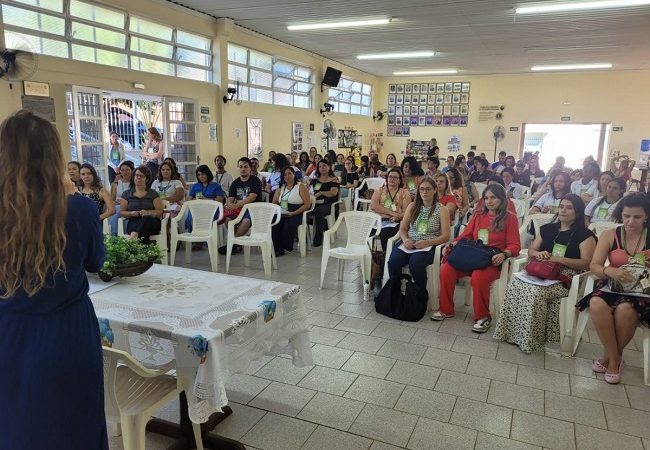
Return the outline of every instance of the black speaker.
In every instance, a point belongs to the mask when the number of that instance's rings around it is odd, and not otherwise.
[[[322,84],[332,87],[337,87],[341,77],[342,73],[341,71],[328,66],[324,75],[322,82]]]

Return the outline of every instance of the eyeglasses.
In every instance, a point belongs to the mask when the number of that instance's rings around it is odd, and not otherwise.
[[[421,192],[426,192],[433,191],[434,189],[430,187],[420,187],[419,190]]]

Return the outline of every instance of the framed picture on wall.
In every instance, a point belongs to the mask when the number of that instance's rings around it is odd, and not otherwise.
[[[400,116],[403,114],[403,106],[399,105],[395,107],[395,115]]]
[[[410,94],[412,91],[412,84],[405,84],[404,87],[404,93],[406,94]]]
[[[396,96],[393,94],[388,96],[388,105],[395,104]]]
[[[413,104],[415,103],[416,105],[418,102],[418,95],[414,95],[410,96],[410,103]]]
[[[436,86],[436,93],[444,93],[445,89],[445,84],[443,83],[437,83]]]
[[[404,126],[402,129],[402,136],[410,136],[410,127],[408,126]]]
[[[416,94],[419,94],[420,92],[420,85],[418,84],[413,84],[412,88],[412,92]]]
[[[444,117],[443,115],[442,124],[444,126],[450,126],[451,124],[451,117],[446,115]]]
[[[402,131],[403,127],[399,126],[400,127],[396,126],[395,129],[395,136],[400,136],[402,135]]]
[[[468,82],[463,82],[461,86],[461,92],[467,93],[470,92],[470,83]]]
[[[431,94],[435,94],[436,92],[436,84],[434,83],[429,83],[428,88],[428,92]]]
[[[419,100],[420,104],[426,104],[427,102],[427,96],[426,94],[422,94],[419,96]]]
[[[444,92],[447,93],[451,93],[453,89],[453,83],[451,82],[446,82],[445,84],[445,88]]]
[[[435,102],[438,106],[439,103],[440,105],[444,103],[444,94],[437,94],[435,98]]]
[[[397,116],[395,119],[395,125],[400,126],[402,125],[403,121],[402,122],[402,118],[401,116]]]
[[[451,116],[450,121],[450,125],[453,126],[458,126],[459,122],[459,117],[457,116]]]
[[[402,84],[397,84],[396,87],[396,92],[397,94],[401,94],[404,93],[404,85]]]
[[[403,119],[402,122],[403,125],[408,125],[410,122],[410,116],[403,116],[402,119]]]
[[[388,116],[388,123],[389,127],[391,125],[395,125],[395,117],[393,116]]]
[[[435,113],[435,106],[433,105],[428,105],[426,108],[426,114],[429,115],[434,115]]]
[[[460,103],[461,98],[461,94],[455,93],[457,94],[453,94],[452,99],[452,103],[456,104]]]
[[[427,96],[427,104],[435,104],[435,97],[437,96],[431,94]]]
[[[458,115],[460,112],[460,105],[452,105],[451,110],[451,114],[454,115]]]
[[[434,117],[432,116],[426,116],[426,126],[433,126],[434,122]]]
[[[389,116],[390,115],[395,115],[395,111],[396,109],[395,105],[389,105],[387,111]]]
[[[387,136],[394,136],[395,132],[395,127],[393,126],[388,126],[387,129]]]
[[[450,115],[451,113],[451,105],[444,105],[443,108],[443,115]]]
[[[451,93],[447,93],[445,94],[444,95],[444,104],[451,104],[452,102],[452,95]]]
[[[418,124],[418,117],[416,116],[411,116],[410,119],[410,125],[413,126],[417,126]]]
[[[469,94],[465,93],[464,93],[460,95],[460,103],[464,104],[468,104],[469,102]]]
[[[393,94],[396,93],[396,85],[394,84],[389,84],[389,94]]]
[[[427,107],[424,105],[420,105],[418,109],[418,115],[425,115],[427,110]]]
[[[423,83],[423,84],[420,85],[420,92],[421,94],[425,94],[429,91],[427,89],[428,85]]]
[[[419,116],[418,121],[418,126],[426,126],[426,118],[423,116]]]
[[[467,126],[468,121],[468,117],[466,116],[460,116],[459,119],[459,126]]]
[[[404,99],[404,95],[399,94],[397,95],[396,96],[396,104],[399,105],[403,104]]]
[[[441,126],[442,124],[443,117],[441,116],[435,116],[434,119],[434,126]]]
[[[406,115],[410,115],[411,113],[411,106],[409,105],[405,105],[403,108],[403,114]]]
[[[405,94],[404,97],[404,104],[411,104],[411,102],[412,96],[409,94]]]
[[[460,93],[462,88],[462,83],[458,82],[454,83],[453,84],[453,92],[456,93]]]
[[[434,114],[437,116],[440,115],[440,117],[443,113],[443,106],[441,105],[437,105],[435,106],[435,110]]]
[[[460,105],[460,114],[463,115],[468,115],[468,105]]]

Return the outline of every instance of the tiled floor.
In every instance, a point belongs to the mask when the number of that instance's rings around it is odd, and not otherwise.
[[[336,261],[330,261],[323,291],[319,289],[320,249],[315,249],[301,259],[298,252],[278,258],[279,270],[273,271],[273,279],[300,285],[309,314],[315,366],[297,369],[285,355],[263,357],[246,375],[233,376],[227,385],[233,413],[213,432],[242,441],[248,449],[317,449],[386,450],[399,448],[418,449],[650,449],[650,387],[643,386],[641,339],[637,336],[626,351],[627,366],[620,386],[609,386],[591,371],[591,359],[601,351],[595,332],[590,327],[575,359],[565,359],[553,354],[524,355],[516,346],[493,341],[490,334],[478,336],[469,331],[472,324],[471,311],[462,306],[463,288],[457,288],[457,316],[442,323],[429,321],[428,316],[418,323],[401,322],[376,314],[372,302],[364,302],[359,271],[355,263],[347,263],[343,282],[336,281]],[[263,278],[261,259],[252,258],[252,268],[243,268],[243,255],[233,256],[230,274]],[[147,450],[162,449],[171,444],[168,438],[147,434]],[[193,269],[209,270],[207,251],[193,253]],[[172,418],[179,414],[173,402],[160,414]],[[110,450],[122,450],[121,438],[111,438]],[[220,271],[225,270],[225,260],[221,256]]]

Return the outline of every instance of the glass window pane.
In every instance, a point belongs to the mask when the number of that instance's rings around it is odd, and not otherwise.
[[[294,87],[294,90],[298,92],[307,93],[311,92],[313,85],[309,83],[302,83],[298,82]]]
[[[104,144],[97,144],[95,145],[82,145],[83,163],[87,163],[96,166],[101,166],[103,163],[103,150]]]
[[[300,78],[306,81],[311,81],[311,77],[313,71],[309,68],[298,66],[294,74],[296,78],[297,77]]]
[[[273,59],[270,55],[252,50],[250,50],[250,66],[268,70],[272,70]]]
[[[291,94],[279,92],[275,92],[274,95],[274,104],[278,105],[291,106],[293,105],[293,101],[292,96]]]
[[[361,108],[361,114],[368,116],[370,116],[370,108],[365,106],[364,106],[362,107]]]
[[[169,127],[170,137],[169,135],[170,142],[196,142],[195,129],[195,124],[176,123],[178,124],[170,124]]]
[[[211,40],[208,38],[177,29],[176,42],[182,45],[207,51],[211,51]]]
[[[65,31],[65,19],[42,13],[34,12],[4,4],[2,6],[2,12],[4,24],[14,25],[34,30],[42,31],[57,35],[63,36]]]
[[[127,55],[122,53],[89,47],[76,44],[72,44],[72,59],[89,62],[91,62],[125,68],[128,68]]]
[[[63,0],[14,0],[14,1],[25,4],[61,13],[63,12]]]
[[[250,85],[256,85],[268,87],[272,87],[272,77],[271,73],[267,72],[263,72],[255,70],[250,70]]]
[[[359,82],[353,82],[351,88],[352,91],[356,92],[360,92],[361,90],[361,83]]]
[[[81,40],[98,43],[109,46],[117,47],[121,49],[125,49],[126,39],[126,35],[122,33],[117,32],[72,21],[72,38]]]
[[[211,56],[207,54],[193,51],[181,48],[177,48],[176,57],[177,61],[190,63],[193,64],[205,66],[210,66],[211,62]]]
[[[339,103],[339,112],[344,112],[349,113],[350,111],[350,104],[348,103]]]
[[[143,19],[131,15],[129,27],[130,31],[164,40],[172,41],[172,36],[173,28]]]
[[[348,102],[351,100],[352,94],[349,92],[341,92],[339,96],[339,100]]]
[[[294,95],[294,106],[297,107],[306,108],[310,108],[311,106],[311,97],[308,96]]]
[[[275,88],[284,89],[289,89],[293,87],[296,83],[295,81],[284,78],[276,78],[274,85]]]
[[[125,14],[114,10],[91,4],[86,3],[76,0],[72,0],[70,4],[70,12],[71,16],[85,19],[91,21],[119,28],[124,28],[125,20]]]
[[[228,78],[231,80],[238,80],[244,83],[248,83],[248,70],[247,68],[234,65],[230,64],[228,67]]]
[[[354,103],[360,103],[361,101],[361,95],[356,93],[351,95],[351,99],[350,101]]]
[[[371,102],[371,97],[369,96],[364,95],[363,97],[362,95],[362,105],[370,106]]]
[[[210,82],[212,78],[211,75],[211,71],[207,69],[202,69],[177,65],[177,76],[180,77],[197,80],[198,81]]]
[[[272,104],[273,98],[272,91],[263,89],[250,88],[249,99],[251,101],[263,103]]]
[[[171,157],[175,159],[175,161],[187,161],[196,160],[196,144],[189,144],[185,143],[181,144],[177,143],[172,143],[174,144],[170,144]]]
[[[195,173],[197,168],[196,164],[178,164],[178,173],[183,176],[186,181],[191,183],[196,182],[196,177]]]
[[[363,86],[363,93],[369,95],[371,94],[371,89],[373,88],[369,85],[365,84]]]
[[[242,64],[248,64],[248,51],[246,48],[242,47],[232,44],[228,44],[228,60],[234,62]]]
[[[348,90],[351,88],[352,82],[351,80],[345,78],[341,78],[339,83],[339,87],[342,89]]]
[[[165,44],[158,42],[136,37],[131,37],[130,50],[146,54],[153,55],[165,58],[171,58],[173,54],[173,46]]]
[[[137,56],[131,56],[131,68],[134,70],[138,70],[152,73],[156,73],[165,75],[174,76],[175,71],[173,64],[165,62],[153,60]]]
[[[195,109],[193,103],[175,102],[170,102],[168,105],[169,121],[174,121],[195,122]]]
[[[54,56],[58,57],[69,58],[67,43],[62,40],[61,41],[20,33],[5,31],[4,36],[7,49],[25,48],[26,45],[36,53]]]
[[[359,105],[356,105],[352,104],[351,107],[350,112],[353,114],[360,114],[361,108]]]
[[[296,67],[295,65],[284,61],[279,60],[274,63],[273,69],[275,74],[291,78],[293,77],[293,72]]]

